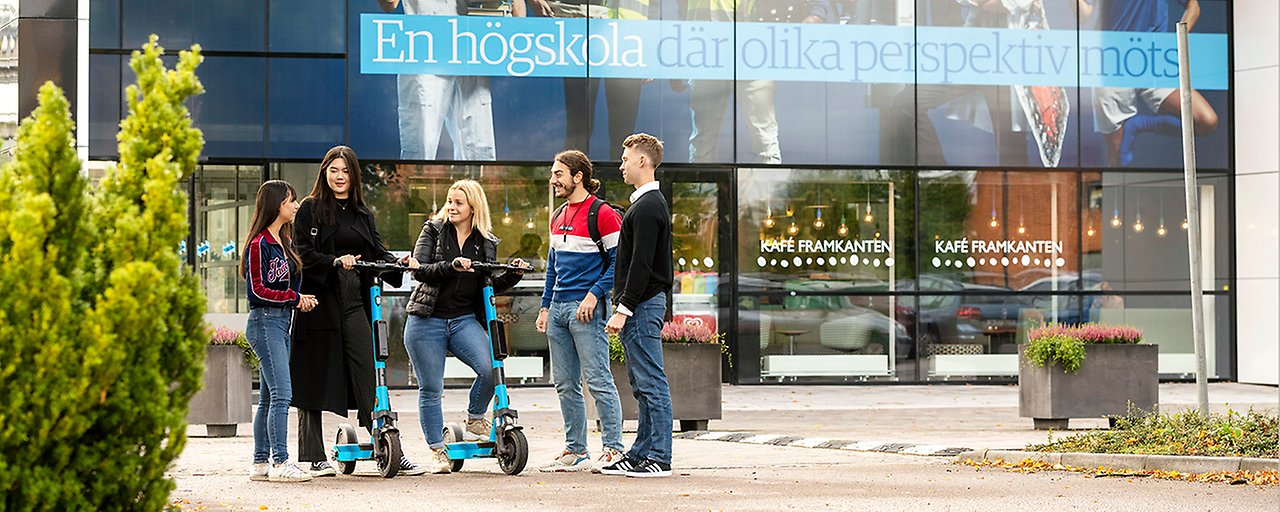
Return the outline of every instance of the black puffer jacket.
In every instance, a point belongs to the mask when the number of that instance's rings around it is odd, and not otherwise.
[[[413,257],[419,261],[421,267],[413,272],[413,277],[418,283],[410,296],[406,311],[410,314],[421,317],[430,317],[434,311],[439,295],[441,285],[454,270],[450,267],[452,262],[444,259],[439,241],[446,221],[433,219],[425,222],[413,252]],[[494,276],[492,282],[496,294],[514,287],[522,278],[521,274],[513,272],[504,272]],[[500,240],[491,235],[484,237],[483,251],[485,262],[497,263],[497,246]],[[476,313],[477,318],[484,324],[483,304],[479,303]]]

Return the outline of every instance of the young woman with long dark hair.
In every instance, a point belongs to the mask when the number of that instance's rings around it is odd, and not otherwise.
[[[288,409],[293,394],[289,369],[290,331],[294,309],[310,312],[317,304],[316,296],[300,293],[302,261],[294,247],[292,224],[299,207],[295,190],[286,181],[272,180],[263,184],[258,191],[248,237],[239,269],[247,284],[246,289],[250,310],[245,337],[260,360],[260,402],[253,421],[254,451],[250,479],[284,482],[298,482],[311,480],[313,476],[289,462],[286,439]]]
[[[336,146],[328,151],[321,163],[313,188],[297,213],[298,245],[305,272],[301,291],[318,296],[319,308],[298,316],[291,365],[294,387],[293,406],[299,409],[298,462],[309,463],[314,476],[336,476],[323,444],[322,410],[345,416],[355,408],[361,427],[370,428],[375,388],[374,358],[370,317],[371,309],[369,290],[375,276],[367,272],[357,272],[353,267],[357,260],[396,262],[417,268],[418,262],[409,255],[398,259],[387,250],[378,232],[373,215],[363,200],[359,163],[354,151],[345,146]],[[399,474],[423,475],[424,469],[402,457]],[[382,278],[393,286],[400,286],[403,273],[389,272]]]

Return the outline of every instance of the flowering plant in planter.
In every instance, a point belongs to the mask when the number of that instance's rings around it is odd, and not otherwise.
[[[259,359],[247,341],[245,334],[237,330],[220,326],[209,329],[208,345],[234,345],[240,347],[244,354],[245,359],[251,369],[257,372],[259,365]]]
[[[1027,357],[1034,365],[1043,367],[1057,360],[1068,373],[1077,373],[1082,365],[1085,355],[1084,344],[1136,344],[1142,341],[1141,330],[1132,327],[1095,324],[1067,325],[1059,324],[1049,324],[1030,330],[1028,337]]]
[[[692,344],[711,343],[724,345],[725,333],[714,333],[710,328],[700,325],[693,325],[680,322],[666,322],[661,331],[661,338],[663,343],[688,343]]]
[[[663,343],[704,344],[714,344],[719,345],[723,354],[728,354],[728,348],[725,342],[726,333],[716,333],[706,326],[685,324],[681,322],[666,322],[663,327],[661,333],[661,339]],[[610,359],[617,362],[625,362],[625,354],[619,337],[616,333],[608,335]]]

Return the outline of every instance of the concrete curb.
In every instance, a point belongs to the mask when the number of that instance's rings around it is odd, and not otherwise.
[[[963,452],[954,457],[958,462],[971,461],[976,462],[1002,460],[1006,462],[1016,462],[1026,459],[1041,461],[1046,463],[1085,468],[1105,467],[1112,469],[1174,471],[1184,473],[1192,473],[1250,471],[1280,471],[1280,460],[1244,457],[1220,457],[1084,453],[1069,452],[1061,453],[982,449]]]
[[[813,438],[776,434],[760,434],[718,431],[696,431],[676,434],[672,437],[676,439],[731,442],[750,444],[859,451],[922,456],[947,457],[955,456],[969,450],[968,448],[933,445],[923,445],[877,441],[859,441],[825,438]]]

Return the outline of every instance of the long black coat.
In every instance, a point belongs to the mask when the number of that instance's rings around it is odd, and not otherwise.
[[[304,409],[330,411],[343,416],[358,406],[344,359],[342,332],[340,328],[341,314],[338,297],[338,277],[333,262],[338,256],[334,243],[338,225],[322,225],[315,216],[314,200],[308,199],[302,203],[294,222],[298,250],[303,262],[302,294],[315,294],[319,303],[313,311],[296,313],[293,330],[290,364],[293,394],[292,406]],[[395,257],[387,250],[378,233],[372,212],[361,205],[357,210],[355,227],[366,243],[360,261],[396,261]],[[371,362],[365,375],[354,376],[361,393],[374,394],[375,380]],[[390,272],[381,277],[392,286],[399,286],[403,277],[403,272]],[[366,289],[373,285],[373,276],[361,271],[361,287]],[[366,318],[372,313],[368,295],[364,293]],[[362,343],[372,347],[372,339],[362,340],[347,340],[348,343]]]

